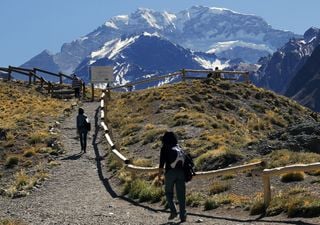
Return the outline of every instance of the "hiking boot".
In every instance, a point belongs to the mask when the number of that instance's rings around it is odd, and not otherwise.
[[[187,215],[184,216],[180,218],[181,223],[186,222],[187,216]]]
[[[174,213],[170,213],[170,217],[169,215],[168,220],[172,220],[176,217],[177,217],[178,214],[175,212]]]

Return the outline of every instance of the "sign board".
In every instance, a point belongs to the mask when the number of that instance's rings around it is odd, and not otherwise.
[[[91,79],[91,83],[103,83],[112,82],[113,80],[113,67],[111,66],[91,66],[90,69]]]

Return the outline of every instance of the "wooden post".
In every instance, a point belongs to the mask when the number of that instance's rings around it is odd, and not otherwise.
[[[33,81],[34,84],[36,84],[36,76],[32,77],[34,78]],[[34,68],[33,71],[34,75],[36,72],[36,70]]]
[[[107,85],[107,91],[106,95],[109,101],[111,98],[111,92],[109,82]],[[106,102],[105,101],[105,103],[106,103]]]
[[[181,73],[182,71],[182,81],[185,81],[186,79],[186,73],[185,69],[182,69]]]
[[[30,71],[29,76],[29,85],[33,84],[32,83],[32,73]]]
[[[262,178],[263,178],[264,194],[264,204],[266,208],[268,207],[271,200],[271,195],[270,180],[270,176],[268,175],[263,175]]]
[[[52,93],[51,92],[52,86],[51,82],[48,82],[48,94]]]
[[[91,83],[91,89],[92,93],[91,100],[93,103],[94,99],[94,85],[95,84]]]
[[[41,77],[40,82],[40,87],[43,88],[44,79]]]
[[[82,88],[83,96],[82,94],[83,97],[82,98],[84,99],[86,91],[85,88],[85,83],[83,80],[82,84]]]
[[[10,81],[12,77],[11,76],[11,72],[13,71],[9,70],[8,73],[8,81]]]
[[[245,82],[248,83],[249,83],[250,79],[249,78],[249,72],[246,72],[244,76],[245,78]]]
[[[62,75],[63,74],[59,73],[60,77],[59,75],[60,83],[61,85],[63,81],[62,80]]]
[[[107,95],[106,90],[104,90],[105,94],[103,98],[104,98],[104,110],[103,108],[104,112],[104,121],[106,125],[107,123],[107,110],[108,100],[109,100]]]

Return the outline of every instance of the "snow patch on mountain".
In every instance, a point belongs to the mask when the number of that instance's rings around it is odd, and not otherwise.
[[[111,59],[116,55],[123,49],[128,46],[136,40],[138,36],[134,36],[136,37],[132,37],[122,40],[123,39],[118,39],[112,40],[108,42],[99,50],[91,53],[91,57],[94,58],[100,58],[105,57],[109,59]]]
[[[209,51],[208,49],[207,53],[213,53],[217,54],[224,51],[229,50],[237,46],[242,47],[244,47],[258,50],[267,51],[271,53],[273,53],[273,49],[264,44],[258,44],[250,43],[242,41],[236,40],[238,41],[233,41],[219,42],[213,45],[213,46]]]
[[[222,69],[226,67],[230,67],[229,66],[228,60],[227,62],[222,62],[221,60],[217,59],[216,59],[213,61],[208,60],[200,57],[195,57],[194,60],[198,62],[203,68],[208,69],[214,69],[215,67],[219,67],[219,69]]]

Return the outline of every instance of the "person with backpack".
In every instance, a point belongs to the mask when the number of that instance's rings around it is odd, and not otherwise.
[[[185,200],[186,198],[186,191],[185,176],[183,167],[184,163],[184,154],[178,143],[177,139],[174,133],[166,131],[162,138],[162,147],[160,152],[159,175],[160,177],[163,173],[164,167],[165,165],[165,193],[168,205],[171,211],[170,215],[168,219],[171,220],[178,216],[177,211],[175,205],[173,201],[174,193],[174,186],[176,187],[176,191],[177,197],[179,204],[179,214],[181,222],[185,222],[187,217]]]
[[[74,74],[72,80],[72,87],[74,90],[75,98],[81,99],[80,98],[80,90],[82,86],[83,82],[82,81],[79,77]]]
[[[90,130],[90,123],[88,117],[84,114],[84,110],[83,108],[79,108],[77,117],[76,119],[76,123],[77,131],[80,137],[81,153],[83,150],[85,154],[86,153],[87,139],[87,135]]]

